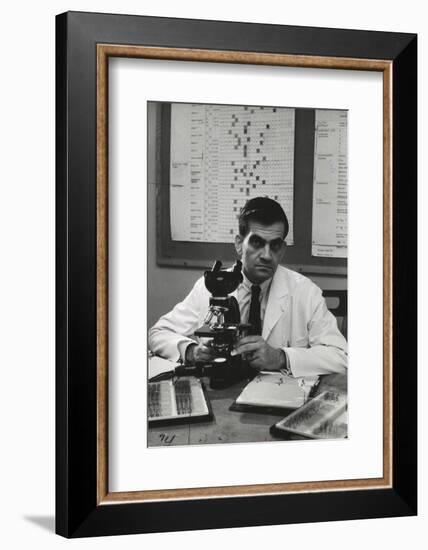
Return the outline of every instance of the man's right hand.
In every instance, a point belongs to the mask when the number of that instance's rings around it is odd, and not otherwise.
[[[215,350],[204,342],[198,342],[200,343],[191,344],[186,348],[185,359],[186,364],[204,363],[208,363],[212,361],[215,357]]]

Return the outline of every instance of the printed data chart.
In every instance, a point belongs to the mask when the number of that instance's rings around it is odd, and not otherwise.
[[[334,110],[317,110],[315,122],[314,186],[313,191],[312,246],[312,256],[343,258],[347,258],[347,244],[348,234],[347,229],[348,189],[347,134],[347,112]]]
[[[172,240],[232,243],[237,232],[239,212],[248,199],[259,196],[267,196],[278,201],[286,212],[290,226],[287,245],[293,244],[293,194],[295,113],[293,108],[209,105],[201,104],[171,104],[170,188],[170,211]]]

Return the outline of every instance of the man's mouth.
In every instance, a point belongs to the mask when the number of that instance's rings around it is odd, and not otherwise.
[[[256,268],[268,270],[272,270],[272,266],[262,265],[259,264],[255,266],[258,267]]]

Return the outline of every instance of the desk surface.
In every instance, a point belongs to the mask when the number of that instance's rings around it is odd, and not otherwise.
[[[148,432],[148,446],[198,445],[220,443],[235,443],[273,441],[278,439],[270,434],[270,427],[287,415],[283,414],[278,415],[262,413],[229,411],[230,407],[248,381],[243,380],[228,388],[219,390],[210,389],[208,383],[204,380],[213,412],[213,419],[206,422],[194,423],[157,427],[151,427]],[[347,391],[347,375],[333,374],[322,377],[316,392],[318,394],[326,390]],[[296,439],[300,436],[290,436],[290,438]]]

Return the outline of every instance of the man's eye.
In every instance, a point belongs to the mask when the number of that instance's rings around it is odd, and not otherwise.
[[[261,239],[254,237],[253,236],[250,240],[251,245],[255,247],[255,248],[259,248],[263,246],[264,244],[264,243]]]
[[[275,242],[271,243],[270,247],[273,252],[277,252],[281,249],[282,243],[283,242]]]

